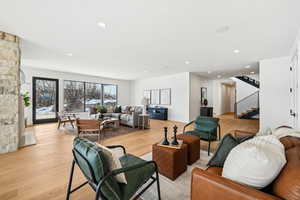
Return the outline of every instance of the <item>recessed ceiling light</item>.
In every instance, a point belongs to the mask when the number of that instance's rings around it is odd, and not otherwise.
[[[223,26],[221,27],[217,29],[216,28],[216,33],[220,33],[218,34],[224,33],[228,31],[229,31],[230,27],[228,26]]]
[[[237,54],[240,53],[240,50],[236,49],[233,51],[233,52]]]
[[[97,25],[103,29],[107,28],[106,27],[106,24],[102,22],[97,22]]]
[[[190,61],[185,61],[185,64],[188,64],[186,65],[190,64]]]
[[[67,56],[73,56],[73,54],[71,53],[66,53]]]
[[[211,74],[211,71],[206,72],[209,74]]]
[[[221,75],[218,75],[217,78],[221,78]]]
[[[252,74],[256,73],[252,71],[253,72],[249,72]]]
[[[248,69],[252,66],[248,65],[246,66],[244,67]]]

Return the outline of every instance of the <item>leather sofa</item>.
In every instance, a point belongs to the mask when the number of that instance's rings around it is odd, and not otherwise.
[[[206,170],[204,170],[197,168],[193,169],[192,175],[191,192],[191,200],[215,200],[219,199],[226,200],[237,200],[235,199],[244,200],[276,200],[280,199],[289,200],[300,200],[300,138],[292,137],[284,137],[279,140],[284,144],[287,162],[287,163],[276,179],[266,188],[260,190],[247,186],[241,184],[222,177],[222,167],[211,167]],[[249,133],[241,133],[242,136]]]

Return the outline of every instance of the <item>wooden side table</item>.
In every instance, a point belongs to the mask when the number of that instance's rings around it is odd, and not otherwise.
[[[200,139],[199,137],[186,134],[179,134],[181,135],[177,135],[177,139],[183,141],[183,143],[188,145],[188,165],[192,165],[194,163],[199,159],[200,159]]]
[[[182,144],[181,148],[179,149],[172,148],[160,146],[158,146],[157,143],[152,146],[152,158],[157,164],[159,173],[160,173],[165,176],[172,180],[174,180],[185,171],[186,171],[187,167],[187,147],[189,147],[185,144]]]
[[[150,127],[150,123],[149,114],[139,114],[138,117],[138,127],[141,127],[143,129],[148,128]]]

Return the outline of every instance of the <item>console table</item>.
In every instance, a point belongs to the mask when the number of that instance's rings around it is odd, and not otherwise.
[[[148,113],[151,119],[167,120],[168,120],[168,108],[160,107],[149,107],[148,109]]]
[[[204,107],[204,106],[200,108],[200,116],[213,117],[213,107]]]

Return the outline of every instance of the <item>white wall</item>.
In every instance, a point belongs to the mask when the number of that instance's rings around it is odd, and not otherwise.
[[[213,102],[212,100],[213,105],[214,115],[218,115],[223,114],[223,104],[222,106],[224,96],[222,91],[223,83],[230,83],[234,82],[230,79],[214,79],[216,80],[211,80],[212,90],[212,96]]]
[[[90,82],[108,84],[114,84],[118,85],[118,104],[123,105],[130,105],[131,95],[131,81],[123,80],[110,79],[101,77],[84,75],[72,73],[41,69],[32,67],[23,66],[21,67],[24,72],[26,77],[26,84],[22,88],[23,91],[29,91],[32,98],[32,78],[33,77],[41,77],[59,79],[59,110],[63,110],[63,80],[70,80]],[[32,106],[28,107],[24,116],[28,118],[28,124],[32,124]]]
[[[181,73],[177,74],[146,79],[133,81],[131,90],[133,94],[132,104],[139,105],[141,104],[141,100],[143,96],[144,89],[154,89],[171,88],[171,105],[167,106],[163,105],[163,107],[168,107],[168,119],[171,120],[183,122],[189,122],[189,90],[190,84],[189,78],[190,80],[189,72],[184,72],[186,73]]]
[[[290,57],[283,57],[277,58],[264,60],[260,61],[260,116],[260,128],[264,129],[268,127],[274,128],[281,125],[289,125],[289,118],[290,116],[289,111],[290,101],[289,97],[290,97],[289,91],[290,85],[290,75],[289,73]]]
[[[296,80],[294,84],[298,85],[299,87],[300,70],[300,29],[299,29],[297,37],[294,43],[293,47],[291,51],[291,64],[292,64],[294,68],[293,71],[297,72],[296,73],[294,77]],[[296,117],[295,119],[291,119],[291,125],[294,125],[294,128],[300,129],[300,87],[296,88],[295,90],[296,100],[294,111],[296,113]],[[291,85],[292,85],[293,80],[292,82],[291,80]],[[294,88],[295,86],[290,86]],[[292,98],[291,101],[292,103]]]
[[[213,105],[212,98],[212,81],[198,75],[191,73],[190,74],[190,90],[189,113],[189,121],[191,121],[195,119],[196,117],[200,115],[201,99],[201,87],[206,87],[207,89],[207,96],[208,106],[212,106]]]
[[[201,86],[202,82],[200,77],[196,75],[192,74],[190,74],[190,90],[189,107],[189,121],[191,121],[197,117],[200,113],[201,101]]]
[[[296,78],[297,76],[297,80],[296,84],[298,85],[296,97],[297,98],[296,111],[297,112],[296,114],[297,118],[294,124],[295,126],[295,128],[299,129],[300,127],[300,89],[299,85],[300,73],[300,29],[299,29],[297,38],[295,44],[295,45],[297,48],[296,52],[293,53],[297,53],[297,64],[296,68],[297,72]]]

